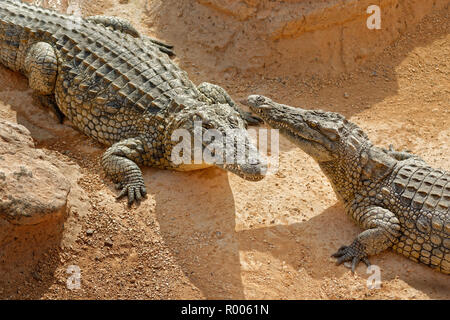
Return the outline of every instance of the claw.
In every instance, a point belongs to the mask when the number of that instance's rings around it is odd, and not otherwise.
[[[332,257],[338,258],[344,254],[344,252],[347,248],[347,246],[341,246],[336,253],[332,254]]]
[[[344,246],[340,247],[338,251],[331,256],[337,258],[336,265],[340,265],[345,262],[351,261],[351,270],[354,274],[358,264],[362,261],[368,266],[370,266],[370,263],[364,252],[359,248],[358,249],[358,245],[355,241],[352,245],[348,246]]]
[[[132,188],[131,186],[128,190],[128,205],[130,205],[131,206],[135,200],[135,194],[133,186]]]
[[[148,196],[147,195],[146,187],[145,186],[141,186],[141,195],[144,197]]]
[[[370,267],[371,265],[371,264],[368,258],[367,257],[363,257],[361,261],[366,264],[367,267]]]
[[[157,47],[160,51],[167,54],[171,57],[175,56],[175,53],[173,49],[175,47],[172,45],[170,45],[160,41],[147,36],[140,36],[143,38],[147,40]]]
[[[136,201],[140,201],[142,198],[141,192],[140,191],[140,187],[139,187],[134,190],[135,194],[135,197]]]
[[[122,190],[116,198],[116,199],[120,199],[124,197],[126,194],[127,196],[128,191],[127,188],[123,188]]]
[[[355,273],[356,268],[360,261],[360,258],[358,257],[354,257],[352,261],[352,264],[351,269],[352,273]]]
[[[174,51],[165,47],[160,46],[159,49],[161,52],[165,53],[170,57],[176,56],[175,55]]]
[[[134,202],[138,202],[142,200],[142,198],[146,197],[147,194],[145,186],[139,185],[126,185],[126,186],[122,188],[121,192],[119,194],[116,198],[118,200],[126,196],[128,197],[128,205],[131,206]]]
[[[337,265],[341,265],[341,264],[350,260],[351,260],[352,257],[346,254],[344,254],[344,255],[338,258],[336,264]]]

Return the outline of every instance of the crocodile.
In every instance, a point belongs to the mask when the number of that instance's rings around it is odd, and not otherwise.
[[[424,160],[408,151],[396,151],[391,145],[388,149],[374,146],[362,129],[338,113],[297,108],[277,103],[264,96],[252,95],[248,97],[249,108],[264,120],[270,127],[276,129],[315,160],[330,182],[337,197],[344,205],[345,211],[364,231],[359,234],[350,245],[341,247],[334,255],[337,264],[347,263],[353,272],[361,261],[370,266],[369,256],[375,255],[389,248],[415,261],[426,265],[445,274],[450,274],[450,173],[443,170],[430,167]]]
[[[198,169],[214,165],[251,181],[261,180],[264,176],[265,166],[250,139],[241,139],[245,149],[255,153],[242,162],[213,163],[172,161],[172,152],[176,143],[172,138],[176,130],[185,130],[194,136],[195,124],[200,123],[200,130],[214,129],[224,134],[231,129],[241,130],[245,136],[247,125],[258,123],[258,119],[241,109],[221,86],[205,82],[196,86],[187,75],[170,57],[173,53],[171,46],[152,38],[141,34],[125,19],[105,16],[80,17],[64,14],[17,0],[0,0],[0,64],[27,77],[29,86],[45,106],[52,107],[62,119],[67,118],[78,129],[88,136],[109,147],[102,157],[101,163],[107,177],[111,178],[120,191],[118,198],[127,197],[130,204],[137,202],[146,196],[147,192],[140,167],[144,165],[158,168],[184,171]],[[228,146],[221,151],[236,152],[238,142],[235,142],[235,149]],[[201,140],[200,148],[206,151],[207,144]]]

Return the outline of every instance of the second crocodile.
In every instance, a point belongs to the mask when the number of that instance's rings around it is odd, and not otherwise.
[[[277,129],[309,155],[314,158],[330,181],[337,196],[344,204],[346,212],[363,230],[349,246],[343,246],[333,255],[339,264],[350,260],[353,272],[360,261],[369,264],[368,256],[377,254],[384,250],[390,248],[417,262],[427,265],[446,274],[450,274],[450,174],[442,170],[432,168],[418,157],[408,152],[382,149],[372,145],[368,137],[360,128],[337,113],[306,110],[279,104],[264,96],[254,95],[247,98],[251,109],[273,128]]]

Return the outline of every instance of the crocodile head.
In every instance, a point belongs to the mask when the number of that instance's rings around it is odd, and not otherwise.
[[[377,176],[381,176],[389,167],[392,163],[383,153],[372,146],[367,136],[357,125],[350,122],[341,115],[336,113],[301,109],[279,104],[266,97],[258,95],[248,96],[248,104],[253,112],[262,118],[267,124],[280,132],[318,162],[320,166],[331,182],[338,196],[342,199],[352,198],[354,191],[348,186],[356,186],[361,179],[371,179]]]
[[[227,104],[209,104],[190,99],[181,101],[178,99],[172,103],[169,118],[172,119],[167,127],[166,137],[172,141],[171,160],[172,165],[178,170],[193,170],[214,165],[231,172],[247,180],[258,181],[264,178],[267,170],[266,162],[259,154],[246,129],[246,124],[237,111]],[[183,158],[181,165],[179,162],[181,154]]]
[[[253,95],[248,97],[248,103],[253,112],[257,114],[270,126],[278,130],[284,135],[291,140],[319,163],[329,162],[337,159],[358,157],[362,147],[368,139],[364,132],[354,124],[348,121],[341,115],[337,113],[302,109],[279,104],[266,97],[259,95]]]

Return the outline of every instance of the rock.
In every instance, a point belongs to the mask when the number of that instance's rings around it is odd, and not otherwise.
[[[70,184],[60,170],[51,163],[43,151],[34,148],[34,143],[28,130],[23,126],[4,120],[0,120],[0,217],[14,224],[25,225],[35,225],[60,215],[65,214],[67,198],[70,188]]]
[[[113,241],[109,238],[107,238],[106,240],[105,238],[104,245],[108,247],[112,247],[113,245]]]
[[[90,229],[86,230],[86,235],[88,236],[92,236],[94,234],[94,230],[93,229]]]

